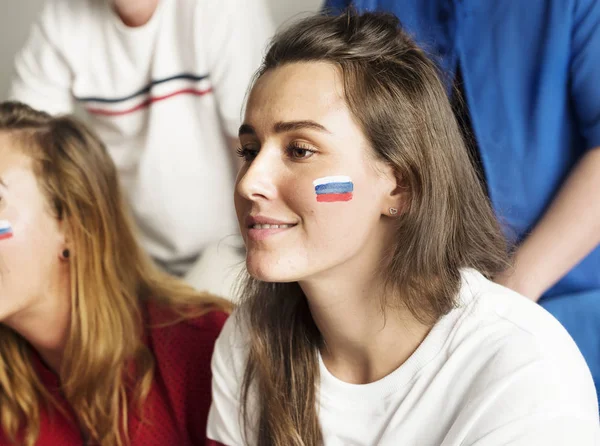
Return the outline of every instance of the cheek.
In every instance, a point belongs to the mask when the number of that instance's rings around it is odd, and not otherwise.
[[[2,296],[9,299],[20,299],[30,295],[35,282],[39,279],[40,273],[38,266],[42,259],[40,259],[37,252],[32,250],[33,244],[29,241],[27,236],[24,232],[20,230],[19,226],[15,225],[14,231],[10,236],[0,240],[0,285],[2,289]]]
[[[12,238],[14,234],[11,222],[7,220],[0,220],[0,241],[2,241],[7,240]]]
[[[1,237],[0,242],[0,319],[2,320],[30,305],[35,297],[40,295],[48,288],[53,259],[50,256],[50,247],[48,238],[15,220],[11,237]]]
[[[25,237],[24,236],[24,232],[21,227],[20,221],[13,219],[9,220],[4,220],[0,221],[0,254],[4,259],[11,254],[11,256],[20,251],[19,247],[23,245]]]
[[[348,178],[343,182],[324,187],[319,184],[314,185],[310,195],[310,207],[309,211],[313,225],[313,234],[319,243],[329,248],[344,249],[361,242],[371,231],[379,218],[378,200],[376,196],[368,187],[364,187],[361,182],[357,184]]]
[[[247,205],[247,200],[244,200],[236,191],[234,194],[234,205],[238,220],[241,223],[240,219],[244,213],[244,211]]]
[[[338,175],[336,176],[328,176],[319,178],[313,181],[314,190],[317,202],[322,203],[339,203],[348,202],[353,199],[354,188],[354,184],[350,176]]]
[[[58,238],[55,231],[53,221],[44,221],[38,220],[39,224],[23,219],[11,221],[12,232],[9,237],[4,238],[0,237],[0,274],[5,275],[9,273],[11,277],[29,277],[28,281],[43,277],[52,264],[58,257]]]
[[[14,256],[12,254],[18,247],[18,239],[15,239],[14,231],[11,222],[7,220],[2,220],[0,223],[0,277],[5,276],[10,270],[6,260]]]

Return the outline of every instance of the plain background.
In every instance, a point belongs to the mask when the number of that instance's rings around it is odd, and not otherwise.
[[[9,84],[13,68],[13,60],[16,53],[25,42],[31,26],[36,19],[40,12],[45,0],[0,0],[0,28],[1,32],[0,45],[0,100],[5,100],[8,93]],[[266,0],[270,7],[273,19],[277,25],[281,25],[287,20],[299,14],[318,11],[324,0]],[[202,1],[219,1],[217,0],[198,0]]]

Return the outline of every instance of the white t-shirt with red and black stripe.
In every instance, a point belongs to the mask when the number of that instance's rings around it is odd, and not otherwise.
[[[473,269],[463,272],[457,307],[437,322],[418,348],[404,364],[380,380],[362,386],[343,382],[330,373],[321,359],[318,410],[324,446],[505,446],[595,446],[600,444],[600,429],[595,388],[589,369],[574,342],[559,322],[541,307],[513,291],[491,282]],[[245,442],[240,425],[240,394],[250,336],[236,315],[228,319],[217,341],[212,359],[213,399],[208,421],[208,444],[230,446],[254,445],[250,439]]]
[[[104,141],[117,165],[122,183],[141,232],[141,241],[150,254],[172,271],[183,273],[206,246],[237,232],[232,200],[234,173],[233,155],[225,135],[236,136],[246,92],[253,74],[260,64],[266,44],[274,30],[264,0],[160,0],[157,9],[148,23],[135,29],[125,26],[112,9],[108,0],[48,0],[40,18],[32,30],[27,43],[16,58],[16,71],[9,96],[51,113],[70,113],[81,107],[88,122]]]

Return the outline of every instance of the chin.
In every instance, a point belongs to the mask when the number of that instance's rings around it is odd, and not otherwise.
[[[290,274],[286,274],[272,269],[267,268],[255,267],[247,266],[248,274],[254,278],[263,282],[278,283],[282,283],[295,282],[299,280],[298,278]]]
[[[9,305],[4,306],[0,306],[0,323],[6,323],[10,320],[13,315],[17,314],[20,309],[21,308],[16,308],[13,306]]]
[[[281,283],[294,282],[298,281],[303,277],[296,268],[292,268],[288,262],[282,265],[281,261],[268,261],[260,256],[256,256],[248,255],[246,261],[246,267],[249,275],[258,280],[265,282]]]

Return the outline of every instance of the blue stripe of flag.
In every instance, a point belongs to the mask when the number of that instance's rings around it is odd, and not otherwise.
[[[318,195],[322,194],[337,193],[348,193],[353,191],[353,182],[342,182],[340,183],[331,183],[323,184],[315,186],[315,190]]]

